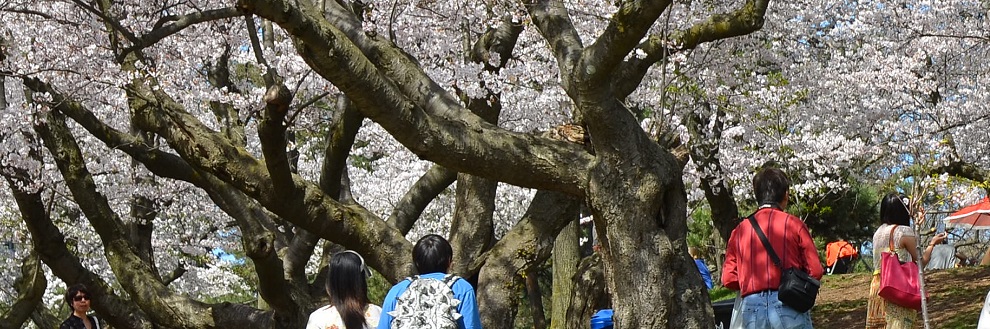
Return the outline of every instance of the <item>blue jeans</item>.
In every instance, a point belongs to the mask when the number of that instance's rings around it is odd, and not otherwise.
[[[741,304],[744,327],[748,329],[763,329],[767,328],[778,329],[809,329],[813,328],[810,312],[800,313],[778,301],[778,295],[777,291],[764,291],[743,297]]]

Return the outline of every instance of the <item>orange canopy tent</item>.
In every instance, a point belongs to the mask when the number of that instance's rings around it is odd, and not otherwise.
[[[957,211],[945,218],[946,226],[973,229],[990,229],[990,197],[986,197],[980,202],[976,204],[968,206]]]

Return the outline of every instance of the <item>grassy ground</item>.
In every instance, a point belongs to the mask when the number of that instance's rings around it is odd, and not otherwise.
[[[925,285],[930,294],[928,305],[931,328],[948,329],[975,328],[983,302],[990,288],[990,267],[969,267],[956,269],[936,271],[926,273]],[[812,312],[814,324],[818,328],[862,328],[865,324],[867,298],[871,278],[869,273],[854,273],[841,275],[826,276],[815,307]],[[920,323],[921,318],[919,314],[919,328],[924,328]]]

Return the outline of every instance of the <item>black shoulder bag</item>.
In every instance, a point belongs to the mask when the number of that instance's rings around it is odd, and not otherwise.
[[[781,272],[780,285],[778,289],[778,299],[784,304],[799,312],[803,313],[809,311],[814,305],[820,286],[820,282],[801,269],[795,267],[783,269],[781,262],[753,215],[748,218],[753,228],[761,240],[767,252],[776,266]]]

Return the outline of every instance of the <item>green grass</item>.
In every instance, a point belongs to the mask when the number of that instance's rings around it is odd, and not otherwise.
[[[979,321],[980,312],[975,313],[964,313],[954,317],[947,323],[939,324],[938,328],[947,329],[969,329],[974,328],[975,324]]]
[[[728,289],[724,287],[719,286],[709,290],[709,295],[712,302],[715,302],[723,300],[735,298],[736,295],[736,291]]]

